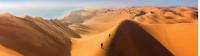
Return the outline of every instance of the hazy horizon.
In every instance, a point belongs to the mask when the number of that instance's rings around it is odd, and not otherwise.
[[[116,7],[133,6],[187,6],[198,7],[198,0],[122,0],[124,1],[120,0],[2,0],[4,1],[0,1],[0,12],[9,12],[15,15],[27,15],[40,16],[46,18],[57,18],[64,15],[68,13],[72,10],[82,8],[89,7],[93,8],[94,7]]]

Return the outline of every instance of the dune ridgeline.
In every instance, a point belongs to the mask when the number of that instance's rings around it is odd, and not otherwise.
[[[62,19],[56,19],[46,20],[41,17],[33,16],[25,16],[21,17],[12,15],[8,13],[4,13],[0,14],[0,56],[197,56],[198,54],[198,9],[190,7],[155,7],[148,6],[144,7],[119,8],[85,9],[73,11]]]

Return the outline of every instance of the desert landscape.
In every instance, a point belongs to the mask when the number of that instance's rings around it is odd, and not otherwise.
[[[114,8],[91,9],[87,8],[79,10],[73,11],[68,15],[60,19],[50,19],[48,20],[41,17],[35,16],[16,16],[9,13],[1,13],[0,16],[0,56],[197,56],[198,54],[198,9],[194,7],[179,6],[177,7],[167,7],[145,6],[139,7]]]

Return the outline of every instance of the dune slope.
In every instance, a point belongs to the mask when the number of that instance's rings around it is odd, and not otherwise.
[[[147,32],[139,26],[139,25],[132,21],[130,21],[126,20],[128,21],[123,21],[116,30],[116,32],[114,36],[113,35],[113,40],[112,40],[108,50],[107,56],[174,56],[170,51],[166,49],[163,45]]]
[[[14,16],[10,14],[4,14],[0,15],[0,56],[197,56],[198,48],[197,44],[198,34],[198,13],[195,8],[185,7],[131,7],[129,8],[103,9],[90,11],[86,10],[82,10],[73,12],[69,15],[60,20],[46,20],[40,17],[34,17],[30,16],[20,17]]]
[[[104,56],[106,52],[106,51],[102,51],[101,46],[99,46],[103,43],[104,45],[104,49],[102,50],[106,49],[107,50],[109,47],[110,42],[113,38],[115,39],[116,37],[110,37],[112,38],[107,37],[111,34],[111,36],[118,36],[121,34],[114,34],[118,31],[118,27],[123,21],[128,19],[137,23],[155,39],[153,40],[157,40],[165,47],[159,47],[163,50],[167,50],[166,54],[167,53],[171,53],[168,55],[172,54],[176,56],[196,56],[197,54],[197,41],[198,37],[197,32],[197,23],[198,17],[196,12],[194,11],[197,9],[193,9],[189,7],[140,7],[138,8],[127,8],[106,10],[102,10],[101,13],[98,13],[94,16],[88,20],[87,20],[81,24],[83,25],[98,32],[99,33],[92,34],[94,35],[83,34],[82,38],[78,39],[72,39],[73,44],[72,47],[72,55],[77,56]],[[119,37],[119,39],[123,39],[123,37],[129,36],[133,36],[132,34],[128,34],[121,37]],[[130,29],[129,27],[128,30],[132,30],[135,28]],[[146,43],[145,41],[142,42]],[[120,31],[123,32],[123,30]],[[165,53],[165,51],[162,52]],[[140,42],[142,41],[137,41]],[[130,50],[133,51],[135,50]],[[163,53],[158,53],[161,54]]]
[[[28,17],[23,18],[19,17],[16,17],[9,14],[5,14],[0,16],[0,45],[4,46],[4,48],[0,50],[1,51],[6,50],[5,48],[6,48],[10,48],[9,49],[17,52],[11,52],[13,53],[19,53],[13,56],[20,54],[23,56],[70,56],[71,44],[71,42],[68,36],[64,35],[68,33],[69,32],[64,31],[62,28],[58,27],[54,24],[49,23],[49,22],[44,20],[40,18]],[[4,53],[4,54],[1,53],[0,55],[7,56],[8,53]]]

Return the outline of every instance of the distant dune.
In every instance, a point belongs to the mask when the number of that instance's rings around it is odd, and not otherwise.
[[[106,8],[90,10],[85,9],[71,12],[67,17],[66,15],[63,19],[57,20],[46,20],[40,17],[25,16],[23,17],[14,16],[8,13],[0,14],[0,56],[12,56],[16,55],[21,56],[197,56],[198,48],[198,18],[198,13],[197,8],[187,7],[161,7],[145,6],[143,7],[116,8]]]
[[[128,17],[135,20],[136,21],[144,23],[148,23],[152,24],[159,23],[165,24],[182,23],[186,23],[195,22],[198,16],[197,8],[189,7],[153,7],[147,6],[145,7],[136,7],[124,8],[108,9],[104,9],[88,10],[83,10],[71,12],[72,13],[65,17],[64,16],[63,21],[65,21],[75,23],[80,23],[88,20],[89,19],[93,19],[93,18],[102,16],[103,17],[107,15],[112,15],[110,16],[114,15],[117,17],[121,15],[124,15],[124,17]],[[116,16],[117,13],[118,16]],[[107,19],[106,17],[105,19]],[[76,22],[77,21],[79,22]]]

